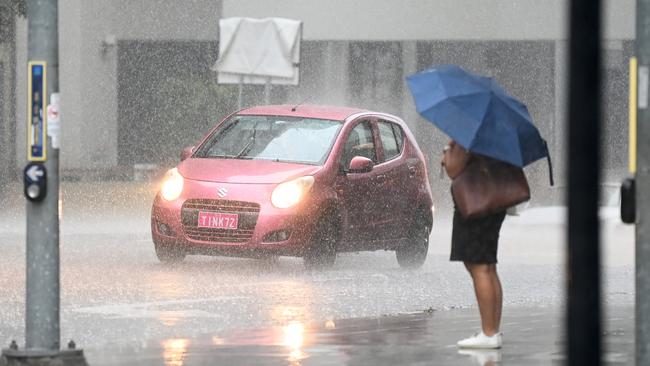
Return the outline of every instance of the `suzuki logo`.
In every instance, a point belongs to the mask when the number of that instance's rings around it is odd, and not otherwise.
[[[220,188],[219,188],[217,192],[218,196],[222,198],[226,197],[228,190],[226,188],[222,187]]]

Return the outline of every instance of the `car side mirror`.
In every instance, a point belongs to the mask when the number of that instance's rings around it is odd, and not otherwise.
[[[182,150],[180,156],[180,160],[183,161],[190,157],[194,151],[195,147],[193,146],[189,147],[187,147]]]
[[[351,173],[366,173],[372,171],[374,164],[371,160],[365,157],[359,156],[354,156],[351,161],[348,172]]]

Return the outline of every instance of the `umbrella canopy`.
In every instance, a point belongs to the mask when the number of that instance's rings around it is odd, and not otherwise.
[[[439,128],[467,150],[497,159],[519,167],[525,166],[539,159],[549,156],[547,147],[538,130],[534,125],[526,106],[511,96],[491,78],[474,74],[454,65],[442,65],[407,77],[408,86],[413,96],[418,113]]]

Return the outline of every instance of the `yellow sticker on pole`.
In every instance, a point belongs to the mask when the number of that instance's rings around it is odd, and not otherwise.
[[[47,128],[47,114],[44,112],[47,105],[47,74],[46,76],[47,64],[43,61],[30,61],[28,64],[28,82],[27,111],[27,139],[28,161],[45,161],[47,150],[46,134]]]
[[[629,64],[629,141],[629,169],[630,173],[634,174],[636,173],[637,143],[637,67],[637,58],[631,57]]]

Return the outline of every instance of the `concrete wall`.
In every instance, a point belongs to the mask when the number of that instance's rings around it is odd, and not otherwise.
[[[18,17],[16,23],[16,85],[15,89],[16,101],[16,143],[15,150],[17,166],[21,171],[27,161],[27,139],[26,134],[27,120],[26,113],[27,105],[26,107],[27,84],[26,78],[27,68],[27,22],[24,18]]]
[[[2,183],[15,178],[15,162],[13,158],[15,146],[15,130],[14,126],[15,114],[15,99],[14,95],[15,75],[13,71],[15,66],[15,57],[14,44],[10,41],[13,37],[13,31],[9,30],[9,40],[0,39],[0,199],[2,196]]]
[[[62,132],[61,169],[84,169],[113,168],[117,163],[117,42],[121,40],[217,40],[220,2],[215,0],[195,0],[189,1],[159,0],[132,1],[128,0],[68,0],[59,2],[60,73]],[[25,75],[22,65],[26,65],[26,21],[20,21],[17,42],[23,50],[17,55],[19,95],[24,95]],[[18,134],[24,138],[25,133],[24,112],[18,116]],[[19,147],[16,153],[17,161],[21,164],[25,161],[23,148]],[[18,110],[25,111],[24,98],[17,98]]]
[[[389,0],[242,0],[223,0],[223,16],[274,17],[284,17],[304,20],[304,38],[308,40],[521,40],[566,39],[568,1],[557,0]],[[627,39],[634,37],[635,0],[609,0],[604,2],[605,32],[606,38]]]

